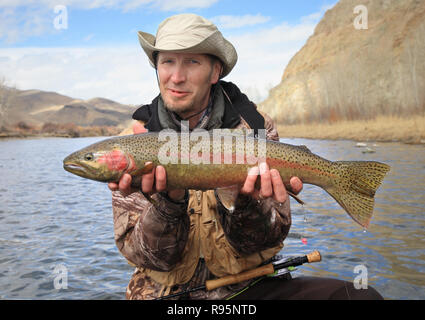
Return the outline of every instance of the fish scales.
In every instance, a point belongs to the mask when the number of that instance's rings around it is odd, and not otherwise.
[[[85,178],[106,182],[118,181],[125,172],[137,177],[152,170],[154,166],[162,165],[166,168],[168,189],[191,189],[202,190],[215,189],[237,185],[242,187],[250,168],[257,165],[259,161],[266,161],[270,167],[278,170],[284,183],[289,186],[290,177],[297,176],[303,183],[312,184],[322,188],[330,194],[355,221],[364,227],[368,226],[373,212],[374,196],[385,175],[391,169],[387,164],[371,161],[330,161],[314,154],[306,146],[296,146],[273,141],[267,141],[238,134],[225,134],[218,141],[212,132],[192,132],[191,136],[174,132],[174,134],[148,133],[112,138],[96,143],[71,154],[64,161],[65,170]],[[140,179],[133,179],[135,186],[140,183]],[[257,162],[249,161],[253,159]]]

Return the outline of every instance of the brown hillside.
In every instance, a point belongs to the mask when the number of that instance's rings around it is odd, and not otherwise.
[[[280,84],[271,90],[267,99],[258,106],[280,123],[332,122],[339,120],[370,119],[380,115],[397,115],[406,116],[425,113],[425,0],[341,0],[331,9],[327,11],[304,46],[291,60],[285,70]],[[353,22],[360,13],[354,14],[354,8],[359,5],[363,5],[367,8],[368,29],[356,29]]]

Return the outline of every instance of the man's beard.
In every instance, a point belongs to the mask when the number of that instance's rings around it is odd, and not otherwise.
[[[194,104],[192,103],[187,104],[189,105],[181,106],[176,106],[168,103],[164,101],[164,107],[168,110],[173,112],[177,114],[182,118],[186,117],[184,116],[195,110],[193,110]]]

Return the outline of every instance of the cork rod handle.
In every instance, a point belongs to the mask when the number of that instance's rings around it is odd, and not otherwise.
[[[312,252],[308,254],[307,253],[307,258],[309,263],[318,262],[322,261],[321,260],[321,255],[319,251],[316,250]]]
[[[265,275],[271,274],[275,271],[273,266],[270,262],[270,264],[265,265],[258,268],[246,271],[238,274],[226,276],[221,278],[206,281],[206,289],[209,291],[223,286],[237,283],[258,277]]]

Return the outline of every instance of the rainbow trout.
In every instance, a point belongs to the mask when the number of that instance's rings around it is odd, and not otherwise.
[[[132,183],[135,187],[140,186],[140,176],[151,171],[156,165],[162,165],[167,171],[167,189],[223,190],[230,187],[242,186],[250,169],[265,160],[269,166],[278,170],[284,183],[289,186],[290,177],[297,176],[305,183],[321,187],[338,202],[353,219],[367,229],[372,216],[374,204],[374,196],[385,175],[391,169],[387,164],[371,161],[330,161],[313,154],[306,146],[296,146],[268,140],[254,138],[240,134],[223,134],[218,138],[213,131],[196,134],[195,130],[191,134],[172,132],[148,133],[111,138],[98,142],[71,154],[63,160],[64,169],[81,177],[104,182],[117,182],[125,172],[133,176]]]

